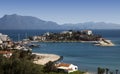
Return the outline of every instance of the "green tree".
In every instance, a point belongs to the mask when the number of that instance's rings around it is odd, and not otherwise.
[[[110,69],[106,68],[106,74],[108,74],[109,70]]]
[[[113,72],[110,72],[110,74],[113,74]]]
[[[118,74],[118,69],[116,69],[116,74]]]
[[[98,74],[104,74],[105,70],[106,69],[98,67]]]
[[[45,72],[49,72],[56,71],[57,70],[54,64],[54,62],[49,61],[49,62],[45,64],[44,69]]]

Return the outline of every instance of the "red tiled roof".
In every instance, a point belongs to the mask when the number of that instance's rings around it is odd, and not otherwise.
[[[67,67],[68,67],[72,64],[60,63],[60,65],[59,63],[57,67],[62,67],[60,66]]]
[[[11,53],[13,52],[7,51],[0,51],[0,54],[6,54]]]

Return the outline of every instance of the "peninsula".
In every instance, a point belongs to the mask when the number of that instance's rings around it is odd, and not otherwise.
[[[29,37],[30,42],[31,41],[46,42],[90,42],[95,44],[93,45],[104,46],[114,46],[115,44],[111,42],[111,41],[106,39],[101,36],[103,35],[95,34],[91,31],[93,30],[85,30],[77,31],[69,30],[67,31],[63,31],[59,33],[53,33],[47,32],[41,35],[37,36]]]

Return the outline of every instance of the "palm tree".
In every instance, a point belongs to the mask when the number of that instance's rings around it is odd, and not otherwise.
[[[116,74],[118,74],[118,69],[116,69]]]
[[[110,74],[113,74],[113,72],[110,72]]]
[[[106,69],[98,67],[98,74],[104,74],[105,70]]]
[[[109,69],[107,67],[106,70],[106,74],[108,74]]]

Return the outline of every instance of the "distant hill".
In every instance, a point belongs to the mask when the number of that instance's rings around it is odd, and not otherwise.
[[[11,15],[5,15],[1,18],[0,19],[0,29],[58,29],[59,27],[60,26],[56,23],[51,21],[46,21],[39,19],[35,17],[29,16],[23,16],[15,14]]]
[[[1,18],[0,19],[0,29],[120,29],[120,24],[107,23],[101,22],[95,22],[97,23],[93,22],[80,23],[76,24],[66,24],[60,25],[55,22],[49,21],[45,21],[35,17],[29,16],[23,16],[15,14],[11,14],[13,15],[5,15]]]
[[[69,27],[69,29],[120,29],[120,24],[109,23],[101,22],[95,22],[97,23],[93,22],[85,22],[85,23],[71,24],[66,24],[62,25],[66,28],[67,27]]]

